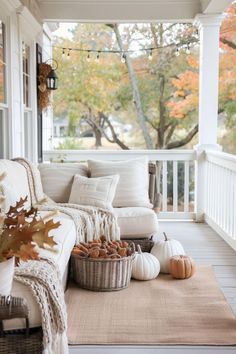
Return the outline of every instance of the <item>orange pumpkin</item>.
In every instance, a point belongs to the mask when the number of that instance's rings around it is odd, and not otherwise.
[[[186,279],[191,277],[195,272],[196,268],[194,260],[191,257],[183,255],[177,255],[170,258],[170,274],[174,277],[172,278],[181,279]]]

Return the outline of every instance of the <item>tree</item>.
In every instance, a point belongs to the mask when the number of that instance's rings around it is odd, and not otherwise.
[[[116,36],[106,35],[97,46],[105,43],[107,48],[117,46],[122,52],[127,49],[139,32],[142,37],[142,43],[160,47],[153,63],[147,62],[146,53],[132,58],[126,53],[126,65],[121,64],[118,56],[111,56],[105,55],[100,58],[100,65],[94,61],[87,63],[86,58],[87,54],[71,52],[70,62],[61,63],[60,81],[67,87],[66,96],[64,90],[56,94],[55,105],[56,114],[65,114],[66,107],[70,122],[69,129],[73,136],[75,130],[75,126],[80,121],[86,122],[93,130],[95,134],[97,147],[101,145],[101,136],[127,150],[128,145],[120,140],[109,118],[110,114],[119,114],[120,117],[124,116],[124,109],[130,113],[134,104],[137,115],[131,114],[133,125],[139,124],[147,148],[163,148],[167,146],[178,126],[178,121],[169,116],[169,112],[166,105],[173,90],[170,83],[171,70],[176,66],[176,60],[183,61],[182,54],[179,59],[175,55],[176,47],[185,45],[192,38],[196,40],[189,29],[189,25],[183,26],[179,29],[174,31],[175,43],[170,45],[166,40],[175,26],[171,25],[155,27],[154,25],[130,25],[122,29],[122,37],[118,25],[109,25],[113,30]],[[72,43],[57,43],[64,47],[73,47],[78,39],[81,47],[81,40],[85,41],[86,33],[89,33],[87,25],[79,25],[74,32]],[[60,62],[60,50],[56,50],[55,54]],[[186,142],[186,138],[177,142],[180,146]],[[124,35],[130,40],[125,44]],[[179,120],[181,127],[183,122]],[[100,28],[105,29],[105,25]]]
[[[85,122],[93,129],[95,136],[95,147],[101,146],[101,138],[103,134],[103,129],[105,129],[105,121],[101,116],[101,112],[106,113],[112,111],[114,92],[119,82],[121,74],[118,68],[117,60],[112,62],[105,56],[101,57],[99,62],[92,60],[89,62],[86,60],[87,54],[73,51],[71,51],[69,60],[61,60],[61,48],[55,48],[55,56],[58,61],[60,66],[59,75],[59,79],[61,84],[60,88],[56,93],[54,99],[54,110],[56,115],[61,116],[66,114],[69,118],[69,124],[68,135],[74,136],[76,129],[81,123]],[[91,31],[91,25],[78,25],[74,32],[72,41],[58,41],[57,46],[68,47],[76,46],[77,40],[84,40],[84,33]]]
[[[136,36],[141,33],[145,38],[149,35],[149,41],[151,45],[158,49],[158,53],[155,57],[155,61],[154,65],[148,65],[142,57],[142,62],[147,67],[145,75],[142,70],[142,78],[140,78],[138,84],[132,62],[128,55],[126,62],[127,67],[133,92],[134,101],[142,130],[147,144],[147,139],[151,136],[146,134],[146,129],[145,121],[150,125],[151,131],[155,130],[156,134],[148,146],[159,148],[171,148],[183,146],[188,143],[197,132],[197,124],[183,138],[171,142],[172,137],[179,124],[178,117],[170,117],[167,104],[172,94],[173,89],[170,86],[170,77],[176,69],[176,61],[179,59],[175,56],[176,50],[186,45],[197,42],[195,31],[192,26],[175,24],[159,24],[157,25],[151,24],[147,26],[144,25],[136,26],[131,34],[132,27],[127,27],[128,39],[132,38],[132,35]],[[116,35],[116,37],[120,50],[124,51],[124,45],[119,30],[118,25],[112,25]],[[142,91],[142,81],[143,79],[150,84],[146,89],[147,95]],[[178,58],[183,62],[183,54]],[[152,114],[155,108],[155,115]],[[151,92],[154,92],[154,98]],[[147,101],[145,104],[145,97]]]
[[[94,24],[80,24],[74,30],[72,40],[58,40],[58,47],[74,47],[83,49],[106,50],[119,50],[120,54],[101,54],[99,63],[92,59],[89,63],[86,59],[87,53],[71,51],[70,61],[62,62],[61,58],[61,49],[56,49],[55,54],[60,63],[60,82],[63,88],[55,94],[55,110],[58,115],[68,115],[70,120],[69,131],[71,135],[75,134],[76,127],[84,123],[93,130],[96,140],[95,146],[100,147],[102,143],[102,137],[124,149],[132,148],[134,139],[137,147],[168,149],[181,147],[191,143],[198,130],[198,36],[194,27],[190,24],[161,24],[100,25]],[[236,112],[235,95],[236,72],[235,65],[235,29],[235,3],[229,10],[229,15],[223,23],[221,32],[220,99],[220,112],[224,112],[233,121],[234,112]],[[113,125],[111,116],[115,117],[122,123],[128,122],[132,123],[132,136],[121,139]],[[152,52],[153,61],[149,61],[145,51],[126,53],[131,49],[142,49],[152,47],[158,48]],[[124,64],[120,61],[121,53],[125,54],[126,60]],[[97,55],[89,53],[91,58]],[[191,54],[186,53],[190,48]]]
[[[226,133],[235,136],[236,132],[234,132],[236,120],[235,116],[236,112],[236,93],[235,89],[236,85],[236,47],[235,43],[236,37],[236,2],[228,8],[227,15],[221,26],[220,39],[220,45],[221,49],[220,54],[219,92],[219,113],[223,113],[226,119],[226,128],[231,129]],[[198,71],[198,57],[190,55],[188,59],[190,70],[189,69],[181,73],[175,78],[173,78],[172,83],[175,88],[175,94],[168,104],[171,116],[181,119],[185,118],[186,116],[191,117],[191,115],[196,114],[198,107],[198,82],[199,78]],[[221,143],[228,149],[227,145],[225,136]],[[233,138],[227,137],[227,141],[232,145]]]
[[[137,114],[137,117],[145,140],[146,146],[148,149],[152,149],[153,145],[151,137],[147,128],[146,121],[143,110],[140,93],[136,76],[135,72],[133,68],[132,62],[130,58],[128,53],[126,52],[125,56],[125,60],[129,75],[131,85],[133,94],[133,100]],[[124,52],[124,48],[122,40],[120,33],[118,24],[110,24],[107,26],[109,26],[114,30],[116,37],[117,42],[121,52]]]

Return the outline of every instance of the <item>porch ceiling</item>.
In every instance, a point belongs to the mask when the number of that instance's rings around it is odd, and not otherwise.
[[[41,15],[44,21],[59,21],[63,22],[74,21],[84,21],[107,22],[111,21],[116,22],[125,22],[140,21],[144,22],[153,21],[176,21],[181,22],[192,21],[196,15],[200,13],[209,14],[222,13],[233,0],[68,0],[37,0],[41,11]]]

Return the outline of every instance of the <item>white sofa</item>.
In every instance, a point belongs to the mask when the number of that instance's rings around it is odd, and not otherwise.
[[[114,210],[118,218],[118,223],[121,230],[121,236],[124,238],[139,238],[148,237],[156,233],[158,228],[157,216],[153,210],[149,208],[139,207],[128,207],[124,208],[115,208]],[[65,199],[70,191],[74,173],[83,173],[88,176],[88,170],[86,165],[76,164],[44,164],[39,166],[44,192],[52,197],[53,195],[56,202],[61,201],[56,198],[61,195]],[[61,274],[64,286],[65,288],[68,271],[68,264],[71,252],[76,240],[76,230],[73,220],[65,214],[61,214],[53,219],[56,221],[60,220],[61,226],[57,229],[52,231],[57,244],[58,253],[56,253],[45,250],[40,250],[40,255],[44,257],[51,257],[58,264]],[[7,187],[6,200],[6,204],[10,205],[20,198],[28,195],[30,201],[30,192],[28,184],[28,180],[25,168],[17,162],[6,160],[0,160],[0,174],[6,171],[7,175],[5,182]],[[13,295],[25,298],[28,304],[30,311],[30,327],[40,326],[41,322],[39,308],[28,287],[14,281],[13,288]],[[8,329],[24,327],[24,320],[10,320],[4,325]],[[69,200],[61,200],[65,202]]]

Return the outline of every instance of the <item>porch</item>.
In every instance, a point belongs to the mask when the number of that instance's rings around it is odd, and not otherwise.
[[[94,2],[72,1],[69,7],[66,1],[53,1],[3,0],[0,4],[0,20],[4,22],[7,42],[6,53],[3,64],[6,75],[5,86],[6,101],[0,103],[0,157],[9,159],[19,156],[26,157],[35,163],[56,161],[65,162],[85,161],[89,159],[110,160],[125,160],[145,156],[157,165],[158,173],[156,188],[163,198],[156,209],[160,223],[159,237],[163,231],[182,243],[187,253],[195,259],[198,264],[208,264],[212,265],[220,286],[233,310],[236,314],[236,177],[236,156],[221,152],[221,148],[217,143],[219,44],[219,30],[225,8],[231,1],[200,0],[176,1],[148,1],[149,7],[145,1],[110,1]],[[53,29],[57,20],[63,21],[126,22],[148,21],[193,22],[198,26],[200,35],[199,127],[198,145],[192,150],[129,150],[125,151],[59,150],[52,150],[50,143],[53,127],[53,114],[52,109],[42,114],[37,107],[36,60],[36,43],[42,46],[41,59],[45,61],[52,56],[51,40]],[[140,353],[176,354],[184,352],[188,354],[235,353],[235,347],[161,346],[96,346],[70,346],[70,354],[97,354]],[[28,104],[24,101],[24,93],[22,59],[22,42],[27,43],[31,57],[28,79],[29,79],[31,93]]]

